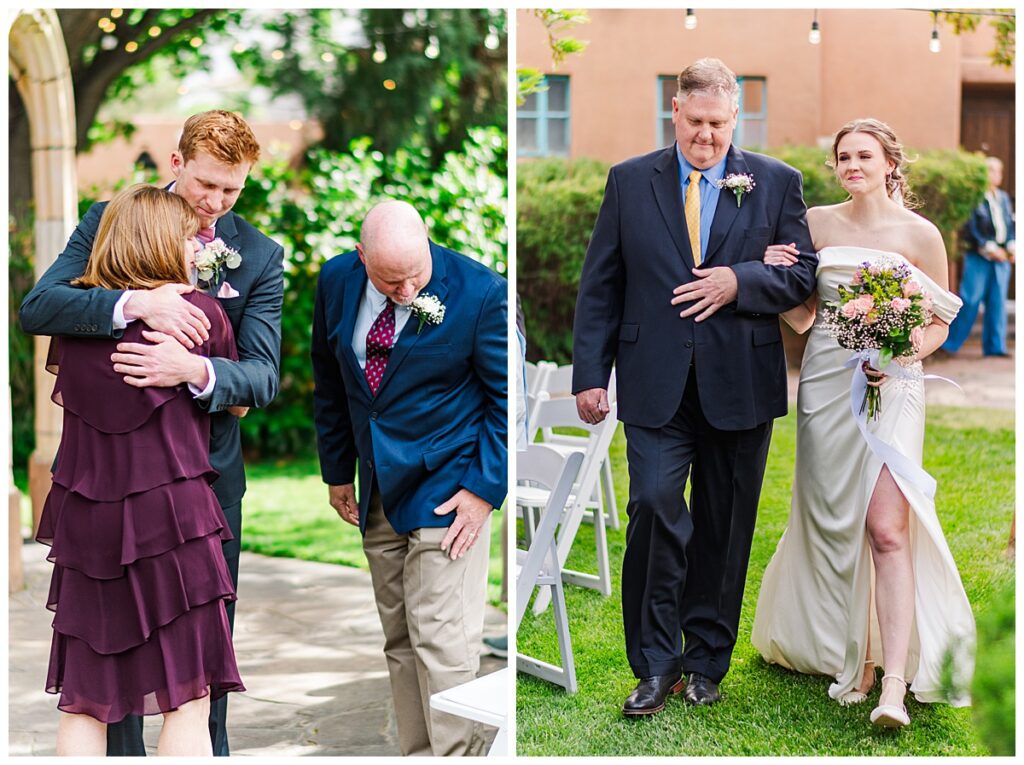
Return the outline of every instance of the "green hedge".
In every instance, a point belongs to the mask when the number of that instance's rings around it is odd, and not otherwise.
[[[404,199],[415,205],[426,221],[432,239],[476,259],[503,275],[507,267],[507,136],[496,128],[473,128],[461,152],[447,155],[438,171],[432,170],[427,149],[414,145],[387,156],[374,150],[369,139],[354,141],[348,153],[311,152],[304,167],[297,170],[282,161],[265,163],[254,170],[234,210],[285,247],[285,287],[282,319],[281,386],[276,400],[264,410],[252,410],[241,422],[243,445],[249,457],[280,457],[310,453],[316,448],[312,417],[312,374],[309,350],[315,287],[320,268],[327,259],[354,248],[362,218],[375,203],[389,197]],[[12,230],[9,351],[11,362],[16,464],[23,465],[32,448],[32,342],[17,329],[16,310],[32,281],[31,226],[23,226],[20,232]],[[79,208],[82,213],[96,199],[96,193],[83,195]]]
[[[571,160],[523,160],[517,166],[517,283],[526,319],[529,360],[545,359],[565,364],[571,361],[572,323],[578,282],[589,238],[600,206],[609,164],[587,159]],[[937,225],[943,233],[950,258],[960,257],[956,234],[983,196],[986,185],[986,171],[983,156],[960,151],[922,151],[907,171],[911,186],[923,205],[917,211]],[[810,207],[838,203],[847,198],[826,162],[828,150],[805,146],[789,146],[766,151],[801,171],[804,179],[804,199]]]

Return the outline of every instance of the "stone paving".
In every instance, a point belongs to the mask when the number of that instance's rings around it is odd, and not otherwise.
[[[341,566],[243,553],[240,565],[239,602],[236,616],[235,647],[246,694],[232,694],[229,703],[229,736],[233,755],[289,756],[373,756],[399,754],[387,670],[382,651],[384,642],[367,572]],[[54,697],[42,691],[49,653],[51,613],[44,608],[51,567],[44,557],[48,548],[33,542],[24,545],[26,589],[9,597],[9,755],[53,755],[58,714]],[[506,616],[502,611],[488,606],[485,634],[496,635],[506,631]],[[154,755],[160,718],[148,718],[144,729],[148,752]],[[485,656],[481,664],[481,674],[504,667],[505,661]],[[495,729],[486,729],[491,739]]]

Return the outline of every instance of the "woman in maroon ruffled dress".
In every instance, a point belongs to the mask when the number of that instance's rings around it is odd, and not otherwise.
[[[63,432],[51,488],[36,539],[52,547],[48,558],[55,564],[46,606],[55,613],[46,691],[59,695],[58,755],[103,755],[106,749],[106,725],[130,715],[164,715],[158,754],[211,755],[207,723],[210,698],[244,689],[237,670],[224,603],[236,597],[220,545],[231,533],[210,485],[217,475],[209,463],[210,418],[197,407],[187,386],[138,388],[127,384],[109,360],[119,340],[64,337],[52,340],[48,367],[57,377],[52,399],[64,408]],[[188,283],[195,257],[198,220],[189,205],[175,194],[139,184],[117,194],[104,211],[87,269],[76,285],[112,289],[151,289],[167,283]],[[231,326],[217,299],[195,290],[184,297],[205,312],[211,324],[209,340],[192,352],[238,359]],[[128,325],[121,341],[142,342],[143,322]]]

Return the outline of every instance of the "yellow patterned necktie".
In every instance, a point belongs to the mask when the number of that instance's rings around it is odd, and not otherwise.
[[[699,186],[702,175],[700,170],[693,170],[689,176],[689,182],[685,198],[685,218],[692,250],[694,263],[698,268],[701,264],[702,258],[700,236],[700,195]]]

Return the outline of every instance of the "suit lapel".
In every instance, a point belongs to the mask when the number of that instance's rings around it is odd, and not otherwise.
[[[377,396],[380,397],[399,366],[421,337],[429,334],[431,325],[424,325],[422,331],[419,331],[419,321],[415,315],[411,315],[392,349],[385,372],[377,391]],[[442,249],[430,241],[430,247],[432,263],[432,272],[430,281],[421,293],[428,293],[437,297],[443,304],[448,292],[446,264],[446,256]]]
[[[342,322],[339,332],[339,344],[342,355],[349,365],[353,375],[359,382],[362,391],[368,400],[373,397],[366,381],[364,371],[360,366],[353,350],[352,345],[355,324],[366,287],[367,277],[365,269],[360,262],[345,281],[343,295],[343,306],[347,306],[342,312]]]
[[[220,239],[228,246],[242,254],[244,265],[245,261],[245,254],[241,253],[240,238],[236,222],[236,214],[230,211],[228,213],[215,221],[214,228],[215,237]],[[229,275],[231,271],[224,267],[220,277],[215,279],[204,291],[212,297],[217,297],[221,285],[226,281],[230,283]]]
[[[719,193],[719,197],[708,240],[707,252],[703,258],[704,262],[710,260],[721,246],[738,215],[740,210],[733,192],[723,188]],[[731,146],[727,158],[725,175],[747,173],[748,169],[742,152],[736,146]]]
[[[675,144],[673,144],[656,161],[651,182],[656,201],[675,245],[680,254],[689,267],[693,268],[693,259],[685,224],[685,215],[683,206]]]

